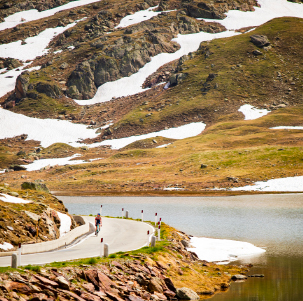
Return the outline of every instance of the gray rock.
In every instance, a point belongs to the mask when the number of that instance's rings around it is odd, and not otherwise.
[[[203,168],[201,169],[206,168],[209,166],[206,164],[201,164],[200,168]]]
[[[254,50],[252,53],[255,55],[260,56],[258,55],[263,55],[263,53],[262,52],[258,50]]]
[[[30,79],[29,76],[29,72],[27,71],[23,72],[17,77],[15,88],[15,94],[17,99],[21,99],[26,97],[26,93],[28,88]]]
[[[189,242],[185,240],[181,240],[182,245],[187,248],[190,246]]]
[[[14,231],[14,228],[10,226],[7,226],[7,227],[10,231]]]
[[[238,280],[246,280],[247,278],[247,276],[239,274],[235,274],[237,275],[234,275],[230,278],[235,281]]]
[[[183,288],[177,289],[177,295],[178,299],[189,300],[196,300],[200,299],[199,295],[191,289],[184,287]]]
[[[42,93],[48,96],[49,97],[54,98],[58,98],[62,93],[61,89],[56,85],[52,85],[47,83],[39,82],[36,87],[37,92]]]
[[[270,42],[268,38],[266,37],[268,36],[262,35],[252,35],[251,37],[250,35],[251,42],[258,47],[262,48],[266,46],[269,46],[270,44]]]

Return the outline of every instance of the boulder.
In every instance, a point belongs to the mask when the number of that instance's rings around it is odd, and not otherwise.
[[[42,183],[32,182],[24,182],[23,184],[22,182],[21,189],[27,190],[26,189],[41,191],[49,192],[49,191],[46,185]]]
[[[266,46],[269,46],[270,44],[270,42],[268,38],[266,37],[268,36],[262,35],[252,35],[251,37],[250,35],[251,42],[255,45],[260,48],[262,48]]]
[[[8,168],[13,170],[16,171],[21,171],[26,170],[26,167],[18,165],[14,164],[16,165],[12,165]]]
[[[246,280],[247,278],[247,276],[239,274],[235,274],[237,275],[234,275],[230,278],[235,281],[240,280]]]
[[[64,289],[69,290],[70,284],[71,283],[67,280],[66,280],[64,276],[59,276],[55,278],[55,280],[59,285],[62,289]]]
[[[177,289],[177,295],[178,299],[189,300],[196,300],[200,299],[199,295],[191,289],[184,287],[183,288]]]
[[[28,89],[30,79],[28,70],[24,72],[22,72],[17,78],[15,88],[15,94],[17,99],[21,99],[26,97],[26,93]]]

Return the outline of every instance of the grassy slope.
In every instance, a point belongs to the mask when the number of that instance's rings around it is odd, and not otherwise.
[[[177,125],[180,116],[188,122],[202,120],[208,124],[206,130],[199,136],[175,142],[166,148],[158,149],[144,149],[144,144],[132,145],[143,149],[127,149],[115,152],[112,156],[100,162],[84,166],[63,167],[43,173],[31,173],[32,178],[47,177],[51,190],[72,191],[76,193],[143,191],[149,191],[172,184],[196,191],[215,186],[220,187],[239,186],[256,181],[303,174],[302,165],[302,132],[297,130],[271,130],[270,127],[282,125],[301,125],[303,107],[301,103],[302,87],[302,69],[293,67],[301,64],[300,50],[302,45],[302,24],[300,19],[292,18],[282,18],[273,20],[255,30],[252,34],[266,34],[272,43],[272,48],[267,51],[261,49],[263,56],[253,56],[251,52],[257,48],[250,42],[249,33],[226,39],[212,41],[201,46],[207,46],[212,54],[207,59],[202,51],[198,51],[193,58],[182,65],[182,72],[188,73],[188,77],[179,85],[170,89],[154,102],[139,106],[126,116],[124,121],[128,121],[143,128],[153,128],[153,124]],[[259,107],[271,108],[272,112],[268,115],[256,120],[244,121],[242,113],[237,111],[245,102]],[[210,85],[219,84],[217,89],[212,88],[204,96],[200,90],[209,73],[219,74]],[[148,107],[169,103],[173,105],[163,106],[160,111],[154,110],[150,119],[140,123],[138,114],[150,112]],[[239,177],[238,184],[227,177]],[[200,164],[206,164],[207,168],[200,168]],[[15,185],[19,185],[19,180],[15,179]],[[286,107],[278,108],[282,104]]]

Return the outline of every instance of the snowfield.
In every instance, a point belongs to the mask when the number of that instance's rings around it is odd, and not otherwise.
[[[5,243],[0,244],[0,249],[7,251],[8,250],[14,248],[13,245],[12,245],[9,243],[3,242]]]
[[[296,177],[289,177],[283,178],[273,179],[266,181],[259,181],[254,183],[254,185],[248,185],[243,187],[239,187],[233,188],[230,190],[237,191],[255,191],[288,192],[302,192],[303,190],[303,176],[298,176]]]
[[[128,137],[124,138],[108,140],[105,140],[99,143],[95,143],[87,146],[90,147],[94,147],[104,145],[110,145],[112,149],[120,149],[133,142],[149,138],[160,136],[167,138],[176,139],[183,139],[199,135],[205,128],[207,126],[201,122],[196,123],[192,123],[178,127],[151,133],[142,135]]]
[[[0,139],[18,136],[18,135],[27,134],[28,136],[27,140],[33,140],[40,141],[42,147],[47,147],[54,143],[61,142],[77,147],[82,146],[77,141],[88,138],[93,138],[97,136],[94,129],[87,129],[87,125],[75,124],[65,120],[31,118],[23,115],[14,113],[0,108]]]
[[[244,104],[246,105],[241,106],[239,110],[238,111],[244,114],[245,118],[245,120],[252,120],[257,119],[270,113],[271,112],[265,109],[258,109],[248,104]]]
[[[266,251],[263,249],[255,246],[249,243],[245,242],[231,240],[219,239],[192,237],[190,243],[195,248],[186,248],[190,251],[194,252],[198,255],[199,259],[204,260],[211,262],[217,262],[226,264],[239,259],[250,256],[256,256],[264,253]]]
[[[81,160],[71,160],[78,157],[82,155],[80,154],[75,154],[69,157],[61,158],[43,159],[37,160],[32,163],[25,165],[21,165],[27,169],[27,171],[32,171],[39,170],[48,166],[50,167],[53,166],[75,165],[80,164],[88,163],[87,161]],[[91,159],[90,162],[97,160],[99,160],[102,158],[99,158],[95,159]]]
[[[25,200],[24,200],[20,198],[5,194],[0,194],[0,200],[4,202],[13,203],[18,204],[16,203],[24,204],[31,203],[31,201]]]
[[[0,31],[17,26],[19,24],[44,18],[51,16],[60,11],[61,11],[74,8],[80,6],[100,1],[101,0],[76,0],[55,8],[39,12],[39,11],[35,9],[19,12],[16,13],[7,17],[6,17],[4,22],[0,23]]]

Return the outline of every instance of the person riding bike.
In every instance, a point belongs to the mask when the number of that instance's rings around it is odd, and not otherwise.
[[[100,213],[99,212],[95,218],[95,224],[96,228],[95,232],[96,236],[100,230],[100,228],[102,225],[102,221]]]

